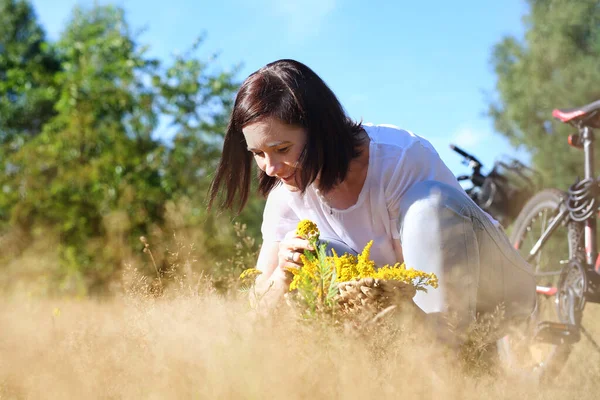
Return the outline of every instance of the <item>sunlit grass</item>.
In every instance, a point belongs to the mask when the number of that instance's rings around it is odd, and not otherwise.
[[[108,301],[76,300],[45,300],[15,297],[5,301],[0,309],[0,399],[134,398],[155,399],[186,398],[229,399],[252,398],[283,398],[287,399],[324,398],[365,399],[369,398],[438,399],[524,398],[535,399],[596,398],[600,386],[595,379],[600,373],[600,357],[583,341],[571,358],[567,370],[552,384],[541,387],[534,383],[493,374],[483,375],[466,373],[460,362],[437,349],[425,338],[406,332],[373,329],[366,334],[341,330],[319,323],[302,322],[286,311],[268,318],[256,315],[242,296],[222,296],[212,289],[209,279],[178,284],[158,298],[144,291],[143,285],[132,285],[127,292]]]
[[[112,295],[100,298],[80,297],[51,297],[44,291],[29,290],[33,285],[14,280],[13,290],[0,297],[0,399],[307,399],[531,399],[595,399],[600,389],[600,354],[585,338],[577,345],[562,374],[549,384],[541,385],[520,376],[507,376],[493,369],[488,371],[476,350],[481,343],[475,340],[472,347],[454,353],[434,344],[430,337],[403,319],[384,318],[383,322],[353,329],[318,318],[301,318],[284,304],[278,312],[268,315],[258,314],[252,307],[237,278],[252,256],[246,249],[233,252],[228,266],[240,264],[228,279],[224,274],[215,279],[198,265],[189,246],[183,246],[170,253],[171,269],[159,271],[148,256],[148,266],[125,267],[121,279],[110,284]],[[588,305],[583,323],[591,334],[600,339],[600,306]],[[479,328],[476,336],[486,333]]]

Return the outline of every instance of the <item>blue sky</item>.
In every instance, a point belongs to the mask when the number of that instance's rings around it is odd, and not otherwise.
[[[525,0],[482,1],[478,0],[431,0],[427,1],[401,0],[271,0],[127,0],[105,1],[95,0],[100,4],[112,3],[124,7],[132,27],[146,29],[139,39],[150,46],[152,55],[166,59],[174,52],[186,50],[200,34],[207,33],[200,57],[219,52],[218,66],[225,71],[242,62],[239,80],[270,61],[282,58],[293,58],[305,63],[317,72],[329,85],[338,96],[351,117],[367,122],[394,124],[414,132],[432,142],[445,162],[456,174],[468,172],[460,162],[461,158],[447,147],[452,142],[473,153],[487,166],[504,153],[526,160],[526,155],[515,151],[493,128],[492,121],[484,115],[487,108],[487,99],[494,94],[495,78],[490,62],[492,46],[506,35],[523,36],[522,16],[526,11]],[[77,4],[88,6],[95,3],[89,0],[32,0],[39,18],[51,39],[56,39],[68,20],[72,9]]]

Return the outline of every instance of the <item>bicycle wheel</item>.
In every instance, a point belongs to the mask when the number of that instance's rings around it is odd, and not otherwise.
[[[572,274],[570,269],[573,261],[580,260],[584,258],[582,225],[567,218],[566,223],[561,223],[548,239],[545,244],[529,262],[535,273],[538,296],[538,307],[533,325],[543,321],[578,324],[571,295],[566,296],[564,290],[566,278],[571,288],[577,286],[578,269],[574,267]],[[549,379],[559,373],[571,351],[571,345],[563,343],[548,343],[531,340],[531,331],[515,333],[505,338],[503,346],[500,350],[502,357],[509,360],[511,367],[529,368],[537,371],[541,378]],[[526,260],[531,250],[546,229],[566,206],[567,193],[554,189],[545,189],[535,195],[527,202],[515,221],[510,238],[511,242]],[[579,292],[583,298],[583,291]]]

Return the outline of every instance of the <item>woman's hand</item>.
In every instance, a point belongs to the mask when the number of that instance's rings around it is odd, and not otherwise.
[[[295,231],[290,231],[280,243],[279,245],[278,260],[279,260],[278,267],[279,268],[285,271],[289,268],[298,268],[302,266],[300,255],[306,250],[311,251],[315,249],[310,245],[309,241],[298,236]]]

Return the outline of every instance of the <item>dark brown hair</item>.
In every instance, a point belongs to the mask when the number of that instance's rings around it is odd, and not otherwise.
[[[227,192],[220,205],[221,209],[233,209],[239,190],[239,212],[243,209],[248,199],[251,184],[252,154],[248,151],[242,128],[249,124],[268,117],[274,117],[287,124],[303,127],[308,135],[306,145],[299,158],[300,172],[299,187],[302,194],[320,173],[319,190],[326,191],[332,189],[336,184],[344,180],[351,160],[359,155],[361,124],[353,121],[348,117],[338,99],[322,79],[307,66],[297,61],[285,59],[270,63],[252,74],[243,82],[237,95],[225,137],[221,159],[211,186],[209,196],[209,207],[211,207],[223,184]],[[279,181],[260,170],[259,175],[258,190],[265,197]]]

